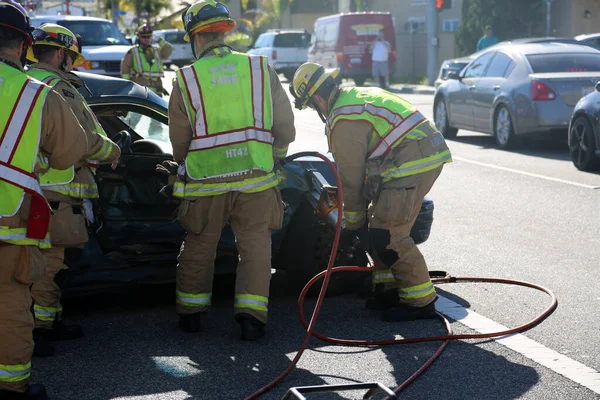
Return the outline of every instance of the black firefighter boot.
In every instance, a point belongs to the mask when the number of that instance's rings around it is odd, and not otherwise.
[[[82,326],[74,324],[70,325],[66,325],[62,320],[56,320],[53,324],[52,328],[48,334],[48,339],[52,341],[56,341],[73,340],[78,339],[84,336]]]
[[[49,330],[43,330],[39,328],[35,328],[33,332],[34,348],[33,357],[50,357],[54,355],[54,347],[47,337]]]
[[[40,384],[32,384],[34,385],[29,385],[27,391],[23,393],[19,393],[11,391],[4,390],[0,390],[0,399],[5,400],[46,400],[48,399],[46,390],[44,386]]]
[[[398,290],[396,288],[383,291],[384,285],[380,283],[375,285],[375,288],[369,297],[366,301],[365,306],[368,309],[372,310],[383,311],[397,306],[399,302]]]
[[[242,313],[235,316],[235,318],[240,326],[241,330],[241,334],[240,339],[246,341],[255,341],[261,339],[265,334],[265,324],[261,322],[257,319],[249,314]]]
[[[437,296],[434,300],[425,306],[421,307],[410,306],[406,304],[400,303],[395,307],[389,309],[382,312],[381,319],[388,322],[401,322],[425,319],[435,319],[439,318],[435,308],[435,301],[437,301]]]
[[[179,314],[180,319],[178,324],[179,328],[185,332],[191,333],[195,333],[201,331],[201,320],[204,312],[196,312],[198,313],[186,314]]]

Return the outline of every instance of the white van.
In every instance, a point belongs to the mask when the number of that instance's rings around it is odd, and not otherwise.
[[[306,30],[284,30],[272,29],[260,35],[252,47],[248,50],[248,54],[262,55],[267,57],[269,64],[275,69],[277,73],[283,73],[287,80],[291,80],[296,69],[301,65],[307,61],[311,35]]]
[[[130,49],[131,44],[113,23],[109,20],[98,18],[83,16],[59,15],[42,16],[31,17],[31,23],[36,28],[45,23],[53,23],[63,26],[82,37],[82,52],[86,59],[85,65],[77,68],[82,71],[87,72],[120,77],[120,63],[125,54]]]
[[[173,64],[179,67],[191,64],[195,61],[190,42],[187,42],[183,39],[186,31],[175,29],[166,29],[162,30],[156,30],[152,33],[156,36],[161,37],[172,45],[173,51],[169,59],[163,61],[163,65],[170,67]]]

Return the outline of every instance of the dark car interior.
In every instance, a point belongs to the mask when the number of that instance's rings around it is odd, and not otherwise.
[[[120,104],[116,105],[100,105],[92,107],[108,136],[120,146],[122,151],[119,163],[115,171],[107,163],[100,166],[95,176],[100,194],[98,206],[104,234],[99,237],[102,247],[117,248],[135,243],[139,246],[145,243],[152,244],[158,241],[165,241],[180,244],[180,229],[175,221],[175,212],[178,202],[161,194],[160,190],[167,184],[168,177],[156,171],[156,165],[166,160],[172,160],[172,156],[164,152],[157,140],[147,138],[125,122],[129,113],[141,114],[151,118],[153,123],[167,123],[167,118],[150,109],[129,104]],[[156,224],[164,224],[163,230],[176,230],[179,234],[167,234],[162,238],[156,238],[157,229]]]

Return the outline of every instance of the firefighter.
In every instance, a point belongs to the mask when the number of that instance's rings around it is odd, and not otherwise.
[[[51,247],[48,233],[50,210],[36,175],[42,171],[38,159],[43,159],[51,168],[66,169],[71,167],[88,152],[87,138],[83,129],[65,100],[43,83],[27,76],[23,71],[26,53],[32,42],[30,21],[26,11],[18,3],[9,0],[0,2],[0,104],[0,163],[0,257],[0,360],[0,400],[31,399],[42,400],[47,398],[46,391],[42,384],[29,385],[33,347],[32,331],[34,327],[33,317],[30,310],[31,304],[30,286],[44,276],[46,261],[40,250]]]
[[[451,162],[451,155],[443,137],[436,129],[416,108],[403,98],[379,88],[340,88],[336,80],[340,69],[325,70],[320,64],[305,63],[296,71],[289,90],[295,98],[295,107],[302,110],[309,107],[317,112],[325,124],[329,148],[338,166],[344,191],[344,240],[352,240],[358,236],[359,229],[368,221],[369,234],[375,265],[372,277],[373,292],[366,304],[367,308],[381,310],[384,321],[403,321],[435,317],[434,302],[437,298],[425,260],[409,234],[418,215],[423,200],[440,174],[445,163]],[[371,202],[367,212],[367,202]]]
[[[73,167],[63,170],[51,169],[40,177],[40,184],[53,212],[50,222],[50,232],[52,248],[43,251],[47,260],[46,276],[33,285],[31,290],[34,303],[34,315],[35,323],[34,338],[36,343],[34,356],[51,356],[54,348],[47,341],[76,339],[84,335],[79,325],[65,325],[62,320],[61,289],[54,278],[58,272],[67,268],[64,262],[66,248],[82,248],[88,239],[83,203],[84,199],[98,198],[98,192],[92,171],[99,162],[111,162],[115,167],[120,155],[120,148],[109,139],[84,99],[70,81],[69,73],[74,67],[82,65],[85,59],[81,53],[81,40],[68,29],[59,25],[46,23],[33,31],[33,45],[28,51],[28,60],[34,62],[27,74],[45,83],[51,87],[69,104],[85,130],[89,145],[89,161],[81,160]],[[85,207],[86,212],[91,212],[91,207]]]
[[[142,25],[137,32],[137,43],[126,53],[121,61],[121,76],[126,79],[147,87],[161,97],[168,92],[163,88],[162,79],[164,76],[164,71],[163,60],[169,57],[173,50],[172,45],[163,38],[159,38],[157,46],[152,45],[153,35],[153,29],[148,25]]]
[[[277,186],[281,178],[275,168],[275,161],[286,156],[289,143],[295,139],[294,115],[290,102],[276,74],[263,56],[252,56],[234,51],[224,43],[225,33],[237,26],[225,6],[213,0],[201,0],[193,4],[182,16],[186,32],[185,40],[190,41],[196,62],[177,71],[169,106],[170,136],[175,161],[181,165],[173,196],[182,199],[177,216],[188,232],[179,255],[176,276],[176,310],[180,317],[179,325],[184,331],[195,332],[200,330],[201,316],[210,309],[215,254],[222,230],[229,221],[235,235],[239,257],[236,281],[234,307],[235,319],[241,327],[241,340],[259,340],[265,333],[271,270],[271,231],[282,226],[283,210],[281,197]]]

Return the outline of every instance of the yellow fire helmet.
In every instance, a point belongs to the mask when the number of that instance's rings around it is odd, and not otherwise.
[[[184,41],[190,41],[190,37],[193,33],[202,32],[227,32],[235,28],[237,22],[230,17],[229,10],[221,3],[214,0],[201,0],[196,2],[185,11],[182,17],[186,33],[184,37]]]
[[[295,100],[295,107],[300,110],[305,109],[312,97],[321,85],[329,78],[336,79],[339,74],[340,68],[326,69],[319,64],[308,62],[300,66],[296,71],[290,85],[289,89]]]
[[[74,55],[73,67],[81,66],[85,62],[85,58],[82,54],[81,47],[81,39],[79,35],[75,35],[72,31],[60,25],[49,23],[45,23],[33,31],[33,46],[42,45],[53,46],[66,49],[66,50]],[[34,62],[38,62],[34,55],[32,46],[30,47],[27,56],[28,60]]]

